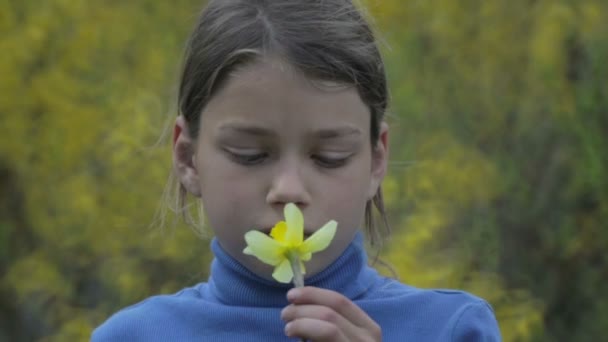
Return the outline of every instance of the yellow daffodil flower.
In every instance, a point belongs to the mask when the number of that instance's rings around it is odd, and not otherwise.
[[[302,213],[294,203],[288,203],[284,209],[285,221],[278,222],[272,229],[269,236],[257,230],[250,231],[245,234],[247,246],[242,252],[256,257],[261,261],[275,267],[272,277],[281,283],[289,283],[293,278],[296,286],[303,285],[302,276],[305,272],[304,261],[310,260],[313,253],[323,250],[328,247],[336,232],[337,221],[331,220],[304,241],[303,218]]]

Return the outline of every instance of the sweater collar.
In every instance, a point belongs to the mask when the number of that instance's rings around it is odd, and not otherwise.
[[[247,269],[223,250],[215,237],[210,244],[215,257],[211,266],[211,273],[208,283],[211,296],[225,305],[256,307],[283,307],[287,305],[286,292],[293,286],[289,284],[283,284],[263,279]],[[367,257],[364,246],[362,232],[357,232],[353,240],[338,259],[318,274],[306,279],[306,285],[319,287],[336,291],[353,300],[363,295],[371,286],[376,272],[371,268],[367,266]]]

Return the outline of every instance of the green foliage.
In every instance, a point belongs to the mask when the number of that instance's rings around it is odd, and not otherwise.
[[[166,148],[154,148],[166,116],[175,113],[171,99],[183,43],[200,3],[181,1],[164,4],[146,1],[102,3],[65,1],[44,2],[33,6],[33,2],[5,1],[2,5],[0,46],[4,52],[0,58],[0,91],[5,95],[0,98],[0,160],[2,200],[0,244],[4,247],[1,254],[0,309],[6,319],[0,329],[7,340],[86,340],[93,328],[116,310],[155,293],[174,291],[205,277],[209,255],[206,242],[195,238],[189,229],[180,227],[173,232],[153,230],[151,226],[169,171],[170,151]]]
[[[464,288],[488,298],[495,308],[506,340],[586,341],[604,339],[602,329],[608,324],[603,279],[608,268],[604,250],[608,243],[608,233],[603,227],[608,218],[608,154],[604,151],[608,141],[608,68],[605,62],[608,58],[608,3],[600,0],[570,1],[370,1],[370,6],[388,43],[385,53],[393,94],[393,111],[397,117],[392,121],[393,161],[390,208],[397,232],[386,256],[406,280],[415,285]]]
[[[405,172],[395,174],[404,178],[395,181],[401,185],[398,205],[390,201],[391,207],[397,205],[396,211],[406,207],[410,208],[408,215],[392,215],[401,217],[401,221],[396,222],[397,231],[385,256],[405,282],[421,287],[462,288],[481,296],[493,304],[505,342],[526,339],[541,328],[542,316],[541,303],[532,299],[530,293],[524,290],[510,289],[496,272],[500,262],[500,238],[496,231],[497,225],[492,205],[502,194],[500,173],[493,163],[476,149],[462,144],[445,133],[440,134],[429,132],[426,141],[418,143],[419,147],[414,153],[423,157]]]
[[[604,250],[608,243],[608,232],[603,228],[608,220],[608,155],[604,150],[608,143],[608,25],[608,3],[602,0],[543,0],[429,1],[367,0],[386,43],[384,49],[392,92],[391,125],[391,166],[384,187],[394,234],[383,255],[405,282],[421,287],[457,287],[485,297],[494,307],[506,341],[600,341],[608,322],[608,297],[603,290],[608,268]],[[207,244],[187,228],[159,229],[151,226],[169,171],[170,149],[154,146],[166,120],[175,114],[175,86],[183,44],[202,3],[192,0],[105,2],[55,0],[43,2],[0,0],[0,213],[0,313],[0,340],[85,341],[93,328],[118,309],[154,294],[171,292],[205,279],[210,256]]]

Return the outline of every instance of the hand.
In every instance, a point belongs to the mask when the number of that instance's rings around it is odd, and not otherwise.
[[[281,318],[288,323],[285,328],[286,335],[290,337],[298,337],[312,341],[320,342],[325,341],[381,341],[382,335],[380,326],[374,321],[361,309],[346,297],[334,291],[313,287],[305,287],[289,290],[287,298],[291,304],[284,308],[281,314]]]

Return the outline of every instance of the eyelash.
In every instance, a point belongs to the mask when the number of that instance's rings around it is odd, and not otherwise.
[[[254,166],[260,164],[265,161],[269,154],[265,152],[262,153],[248,154],[237,153],[233,151],[227,150],[226,151],[235,162],[242,165],[247,166]],[[337,158],[325,157],[321,155],[312,155],[311,157],[315,162],[318,166],[329,169],[338,168],[344,166],[350,160],[350,154],[349,156]]]
[[[338,168],[344,166],[348,161],[350,157],[350,156],[338,158],[334,158],[324,157],[320,155],[314,155],[313,154],[312,159],[314,159],[316,164],[324,168],[332,169],[333,168]]]
[[[267,153],[244,154],[238,153],[228,150],[226,150],[232,159],[239,164],[247,166],[253,166],[262,163],[268,155]]]

